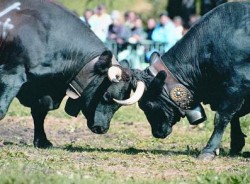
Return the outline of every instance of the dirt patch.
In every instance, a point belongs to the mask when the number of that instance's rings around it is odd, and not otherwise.
[[[112,122],[111,127],[108,133],[104,135],[97,135],[93,133],[87,128],[86,121],[82,116],[75,118],[66,119],[62,118],[56,118],[52,116],[47,116],[45,126],[48,139],[54,144],[55,149],[43,150],[33,148],[33,123],[31,117],[7,117],[1,121],[0,136],[0,141],[3,145],[0,151],[4,155],[12,154],[11,160],[15,159],[23,164],[29,173],[35,165],[43,172],[59,172],[66,176],[71,176],[77,173],[84,177],[93,178],[97,178],[101,175],[104,177],[109,176],[112,181],[112,177],[122,181],[130,179],[138,181],[166,181],[179,180],[183,181],[195,179],[197,176],[201,176],[209,172],[224,173],[230,173],[239,174],[249,168],[249,158],[237,157],[233,158],[225,154],[218,158],[212,162],[203,162],[196,159],[200,149],[204,146],[210,134],[211,133],[203,129],[194,129],[187,126],[177,125],[169,138],[165,139],[156,139],[151,136],[151,128],[147,122]],[[226,139],[224,142],[224,149],[228,152],[229,141]],[[43,167],[44,163],[50,165],[50,169]],[[20,153],[25,158],[24,161],[20,160]],[[29,165],[26,163],[34,163]]]

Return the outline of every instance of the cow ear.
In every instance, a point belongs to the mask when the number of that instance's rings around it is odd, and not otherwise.
[[[100,56],[94,67],[95,72],[101,74],[105,73],[109,70],[108,69],[111,65],[111,63],[113,55],[111,51],[104,51]]]
[[[167,76],[166,72],[164,71],[160,71],[155,77],[150,84],[148,89],[149,91],[150,92],[151,92],[153,96],[158,96],[162,91],[163,87],[165,84],[165,80]]]
[[[131,68],[131,66],[128,60],[124,59],[125,60],[122,60],[119,62],[123,68],[127,68],[127,69]]]
[[[167,75],[165,71],[162,71],[158,72],[158,73],[155,78],[155,80],[156,80],[161,84],[159,85],[164,85],[165,83],[165,81],[167,77]]]

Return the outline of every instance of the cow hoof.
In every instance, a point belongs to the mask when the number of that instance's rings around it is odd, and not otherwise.
[[[39,148],[45,149],[53,147],[53,145],[50,141],[46,140],[40,141],[42,140],[37,140],[35,141],[34,142],[34,147]]]
[[[211,160],[215,159],[215,154],[211,153],[201,153],[198,157],[199,160],[207,161],[211,161]]]

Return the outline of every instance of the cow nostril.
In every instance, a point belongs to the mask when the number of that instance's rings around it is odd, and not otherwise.
[[[105,92],[103,96],[103,99],[108,102],[110,102],[112,99],[112,97],[110,93],[109,92]]]
[[[94,133],[98,134],[102,134],[106,133],[108,129],[101,126],[95,126],[91,128],[91,131]]]

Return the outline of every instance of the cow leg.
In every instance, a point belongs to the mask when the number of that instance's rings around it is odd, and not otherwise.
[[[230,154],[232,155],[236,155],[240,153],[243,148],[245,144],[245,139],[246,135],[242,132],[240,125],[239,117],[237,116],[232,119],[230,123],[231,123],[231,139],[230,148],[231,146]]]
[[[14,98],[18,93],[21,87],[26,80],[25,69],[21,66],[7,71],[3,70],[0,70],[0,119],[3,119],[6,114],[10,104]]]
[[[53,146],[51,142],[47,139],[46,134],[44,128],[44,120],[48,112],[49,111],[39,108],[31,108],[31,112],[34,122],[34,139],[33,143],[35,147],[42,148],[48,148]]]
[[[244,100],[240,97],[236,95],[232,96],[233,95],[224,95],[225,99],[230,99],[230,102],[227,100],[221,102],[219,110],[216,112],[214,120],[214,129],[212,135],[209,140],[206,146],[202,151],[198,158],[205,160],[210,160],[214,158],[216,154],[216,149],[219,148],[220,143],[224,132],[226,127],[231,120],[233,120],[233,118],[237,112],[239,112],[241,108],[244,103]],[[236,120],[232,121],[235,122],[235,121]]]
[[[204,160],[210,160],[214,158],[216,154],[216,149],[219,148],[220,143],[225,129],[230,120],[230,119],[228,116],[221,114],[217,112],[215,116],[214,123],[214,129],[211,137],[206,146],[202,151],[198,158]]]

